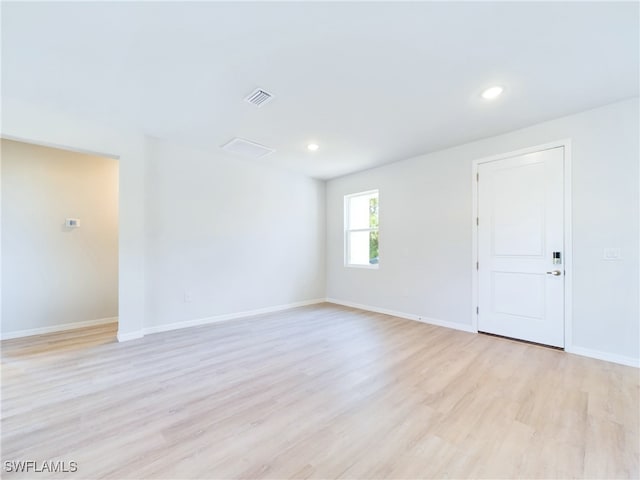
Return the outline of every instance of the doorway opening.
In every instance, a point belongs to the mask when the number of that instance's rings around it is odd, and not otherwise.
[[[118,322],[118,159],[2,138],[1,143],[2,154],[0,180],[2,203],[1,227],[2,231],[2,338],[23,346],[27,341],[31,349],[40,345],[43,349],[69,348],[76,343],[73,339],[82,336],[83,346],[116,341]],[[4,351],[11,350],[11,344],[3,342]]]

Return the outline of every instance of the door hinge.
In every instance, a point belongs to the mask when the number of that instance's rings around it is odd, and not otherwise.
[[[476,262],[476,269],[479,270],[479,262]]]
[[[479,314],[479,308],[477,305],[476,310],[476,314]]]
[[[476,217],[476,225],[479,226],[479,217]]]
[[[476,173],[476,181],[479,182],[479,173]]]

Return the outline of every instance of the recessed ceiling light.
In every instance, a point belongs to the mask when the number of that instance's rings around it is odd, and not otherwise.
[[[308,144],[307,147],[308,150],[313,151],[317,151],[319,149],[319,145],[315,144]]]
[[[489,88],[488,88],[482,92],[481,96],[485,99],[488,100],[492,100],[496,98],[503,92],[504,88],[501,86],[493,86]]]

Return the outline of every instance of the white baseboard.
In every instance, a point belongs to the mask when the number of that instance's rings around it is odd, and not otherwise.
[[[415,321],[473,333],[477,333],[471,326],[377,307],[331,298],[320,298],[287,304],[268,307],[247,311],[226,314],[145,328],[141,331],[124,333],[118,332],[117,336],[119,343],[140,338],[148,334],[215,323],[299,307],[326,302],[372,312],[385,314]],[[118,317],[104,318],[45,327],[4,333],[0,334],[0,340],[4,340],[64,331],[118,322]],[[640,359],[579,347],[573,346],[564,348],[566,352],[573,354],[633,367],[640,368]]]
[[[117,337],[118,342],[122,342],[142,338],[144,335],[142,331],[136,331],[134,332],[129,332],[125,333],[121,332],[118,332]]]
[[[327,298],[326,302],[374,312],[385,314],[407,319],[449,328],[475,333],[477,332],[469,325],[459,324],[452,322],[419,316],[414,314],[409,314],[355,303],[331,298]],[[632,357],[628,357],[579,347],[568,347],[564,350],[569,353],[629,366],[640,368],[640,360]]]
[[[84,321],[70,323],[45,327],[2,333],[0,339],[4,340],[30,336],[39,335],[58,332],[106,324],[118,322],[118,317],[109,317],[106,318]]]
[[[286,310],[293,308],[326,302],[324,298],[308,300],[281,305],[272,306],[248,311],[237,312],[190,320],[168,324],[149,327],[144,328],[142,334],[146,335],[149,334],[191,327],[204,325],[226,321],[248,317],[263,314]],[[124,338],[122,341],[128,340],[130,338]]]
[[[633,367],[640,368],[640,359],[608,353],[581,347],[572,346],[565,348],[566,352],[578,355],[606,361]]]
[[[443,327],[459,330],[467,332],[476,333],[472,326],[458,323],[406,313],[365,305],[355,303],[327,297],[326,302],[368,311],[385,314],[406,319]]]

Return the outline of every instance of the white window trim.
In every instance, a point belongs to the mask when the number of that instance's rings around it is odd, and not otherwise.
[[[348,262],[350,251],[349,233],[354,232],[363,232],[380,231],[380,228],[374,229],[370,228],[360,229],[348,229],[349,217],[349,207],[350,199],[354,197],[363,196],[373,194],[377,194],[378,198],[378,212],[379,214],[380,196],[379,189],[374,189],[361,192],[345,195],[343,203],[343,223],[344,221],[343,230],[343,256],[344,254],[343,262],[345,267],[365,269],[371,269],[375,270],[379,269],[379,264],[369,265],[351,264]]]

